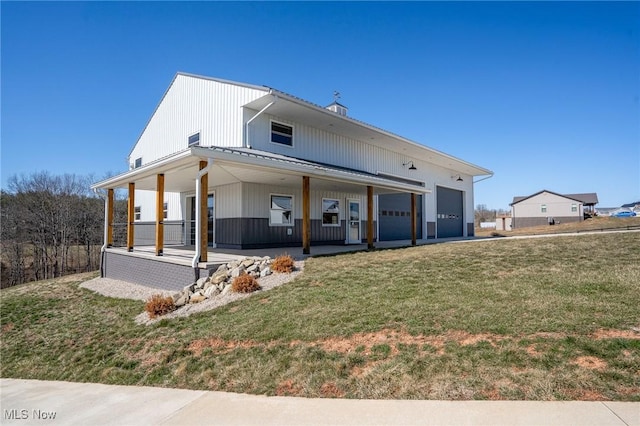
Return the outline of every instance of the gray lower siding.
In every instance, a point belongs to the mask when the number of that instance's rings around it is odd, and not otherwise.
[[[216,229],[216,246],[222,248],[246,249],[261,248],[302,246],[302,219],[296,219],[293,227],[283,226],[269,226],[269,218],[230,218],[228,219],[216,219],[215,225]],[[346,239],[346,223],[343,219],[339,227],[322,226],[321,220],[311,219],[311,245],[344,244]],[[367,220],[362,220],[361,225],[362,242],[366,241],[367,235]],[[374,240],[378,237],[374,233]],[[376,223],[374,221],[374,230]]]
[[[474,236],[474,223],[467,223],[467,236],[472,237],[470,236]]]
[[[512,229],[529,227],[536,226],[549,225],[547,217],[513,217],[512,220]],[[554,217],[555,222],[556,224],[563,223],[581,222],[583,218],[579,216],[571,216],[567,217]]]
[[[427,222],[427,238],[430,239],[434,239],[436,236],[436,222]]]
[[[192,267],[153,259],[148,257],[138,257],[109,251],[104,252],[103,267],[103,271],[105,277],[129,282],[155,288],[173,291],[178,291],[195,281],[195,273]],[[206,270],[201,270],[200,273],[203,277]],[[209,265],[210,269],[219,265]]]

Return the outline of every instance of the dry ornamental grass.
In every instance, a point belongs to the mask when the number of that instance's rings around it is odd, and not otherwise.
[[[150,318],[155,318],[166,314],[175,310],[175,305],[172,297],[168,296],[166,297],[160,294],[155,294],[145,303],[145,311],[148,312]]]
[[[235,278],[232,283],[232,290],[237,293],[250,293],[259,290],[261,288],[256,279],[252,276],[245,273]]]
[[[282,273],[291,273],[294,268],[294,259],[290,255],[284,254],[286,255],[281,255],[275,258],[270,268],[275,272]]]

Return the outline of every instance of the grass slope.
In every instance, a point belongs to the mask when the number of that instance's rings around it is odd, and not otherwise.
[[[78,283],[67,279],[29,284],[1,291],[1,377],[13,377],[207,389],[261,394],[359,398],[594,400],[602,399],[640,401],[640,335],[633,330],[640,326],[640,232],[514,240],[501,239],[338,255],[307,260],[304,275],[289,284],[212,311],[174,320],[164,320],[151,327],[137,326],[132,319],[143,310],[143,302],[106,298],[78,288]]]

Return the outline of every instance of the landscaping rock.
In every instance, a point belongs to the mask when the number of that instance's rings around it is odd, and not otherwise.
[[[204,295],[207,298],[215,297],[217,295],[221,293],[221,289],[220,291],[217,286],[212,286],[214,285],[211,286],[205,290]]]
[[[250,258],[249,258],[247,259],[246,259],[241,262],[241,266],[242,266],[245,268],[247,268],[251,266],[255,263],[255,260]]]
[[[212,284],[217,285],[225,281],[228,277],[227,270],[221,272],[217,272],[209,280]]]
[[[225,272],[229,269],[228,268],[226,264],[221,264],[223,265],[220,265],[214,273],[214,274],[220,272]]]
[[[270,267],[268,266],[264,267],[260,272],[260,277],[264,277],[270,275],[272,272]]]
[[[237,277],[244,273],[247,273],[256,278],[268,276],[272,273],[270,266],[273,261],[268,257],[253,257],[227,263],[219,266],[216,271],[212,273],[210,277],[202,277],[195,283],[185,286],[182,291],[175,293],[172,297],[176,307],[180,307],[190,303],[199,303],[207,299],[226,294],[233,290],[231,283],[235,277]]]
[[[188,301],[190,296],[190,292],[183,292],[181,293],[177,293],[177,294],[173,296],[174,300],[174,305],[177,307],[185,306]],[[178,296],[177,298],[175,297]]]
[[[196,283],[196,287],[202,289],[207,281],[209,280],[209,277],[205,277],[198,279]]]
[[[245,270],[244,266],[240,265],[231,270],[230,276],[233,278],[237,277],[242,274]]]
[[[189,299],[189,303],[199,303],[203,301],[207,298],[205,295],[201,294],[195,294]]]

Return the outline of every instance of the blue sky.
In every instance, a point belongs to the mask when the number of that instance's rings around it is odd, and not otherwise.
[[[598,192],[601,208],[640,200],[640,2],[525,2],[295,3],[175,2],[1,2],[1,160],[3,189],[10,175],[46,170],[55,173],[95,174],[96,178],[127,169],[125,158],[177,71],[181,71],[273,87],[321,105],[331,103],[333,90],[339,90],[351,116],[494,171],[495,177],[476,184],[475,203],[494,208],[507,208],[514,195],[528,195],[545,188],[559,193]]]

